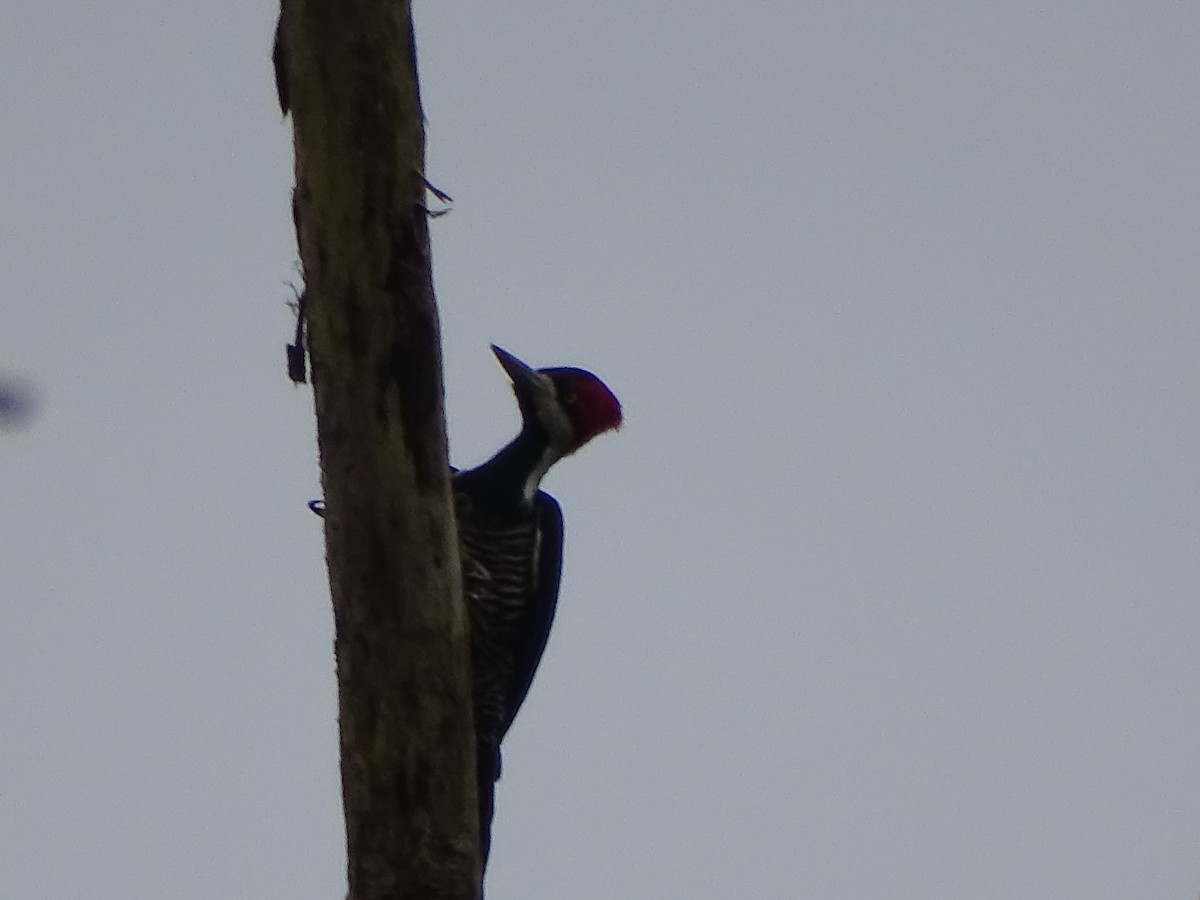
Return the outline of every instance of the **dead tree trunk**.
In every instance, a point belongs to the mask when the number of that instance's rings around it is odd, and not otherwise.
[[[327,559],[335,617],[342,783],[347,836],[349,900],[432,898],[476,900],[479,890],[473,735],[471,725],[467,623],[461,593],[457,538],[449,491],[438,319],[433,295],[424,193],[424,134],[409,0],[285,0],[276,52],[282,100],[293,114],[296,166],[294,212],[305,283],[304,299],[326,508]]]

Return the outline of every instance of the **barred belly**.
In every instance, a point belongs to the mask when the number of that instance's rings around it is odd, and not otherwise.
[[[505,722],[514,678],[515,658],[536,579],[537,532],[535,516],[530,515],[515,523],[511,519],[493,520],[470,509],[460,499],[458,512],[465,594],[471,630],[471,657],[476,738],[482,749],[496,747],[509,723]]]

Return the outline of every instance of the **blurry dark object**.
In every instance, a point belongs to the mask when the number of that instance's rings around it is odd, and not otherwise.
[[[29,424],[35,416],[38,404],[35,390],[31,383],[11,376],[0,376],[0,430],[14,430]]]

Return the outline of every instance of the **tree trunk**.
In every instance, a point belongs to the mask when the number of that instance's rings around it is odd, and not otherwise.
[[[433,293],[424,194],[424,137],[409,0],[287,0],[282,11],[277,52],[282,97],[293,113],[297,183],[293,204],[305,282],[304,298],[326,509],[327,559],[335,617],[341,759],[350,900],[425,898],[477,899],[480,892],[467,626],[448,474],[438,320]]]

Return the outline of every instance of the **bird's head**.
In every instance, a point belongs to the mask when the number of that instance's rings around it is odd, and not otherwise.
[[[512,382],[526,428],[534,428],[543,435],[557,458],[573,453],[594,437],[606,431],[619,428],[623,420],[620,403],[610,389],[592,373],[579,368],[565,367],[534,369],[498,346],[492,344],[492,350]]]

